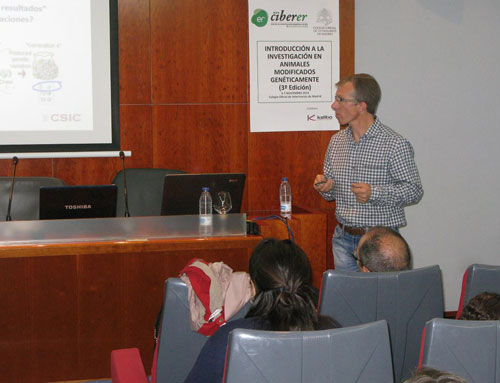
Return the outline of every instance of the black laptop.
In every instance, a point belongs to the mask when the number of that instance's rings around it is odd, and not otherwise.
[[[40,187],[40,201],[39,216],[40,220],[59,219],[86,218],[95,218],[116,217],[117,195],[117,185],[90,185],[88,186],[62,186]]]
[[[227,191],[231,194],[232,208],[229,213],[240,213],[246,175],[242,173],[224,173],[208,174],[167,174],[165,177],[162,202],[161,215],[195,215],[199,213],[199,199],[202,191],[202,187],[209,187],[213,200],[219,191]]]

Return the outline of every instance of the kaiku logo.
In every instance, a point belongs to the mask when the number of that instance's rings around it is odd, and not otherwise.
[[[266,11],[261,9],[255,9],[254,14],[251,19],[251,22],[257,26],[258,27],[262,27],[266,25],[268,21],[268,15]]]
[[[329,115],[318,115],[312,114],[314,115],[307,115],[307,121],[332,120],[333,118],[333,116]]]

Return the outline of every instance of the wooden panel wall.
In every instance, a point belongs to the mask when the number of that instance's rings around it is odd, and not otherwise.
[[[329,238],[333,229],[333,205],[322,200],[311,187],[314,176],[322,170],[323,157],[332,132],[249,133],[248,5],[245,0],[119,0],[119,28],[121,131],[122,150],[132,150],[133,156],[126,161],[128,167],[161,167],[181,169],[191,172],[244,172],[248,177],[243,209],[247,211],[278,210],[278,188],[282,176],[288,176],[292,185],[294,204],[310,209],[319,209],[328,212]],[[65,159],[20,160],[17,171],[17,176],[51,176],[60,178],[73,185],[110,183],[121,166],[119,158]],[[354,72],[354,0],[340,0],[341,76]],[[0,176],[11,176],[11,160],[0,160]],[[327,266],[331,266],[331,255],[327,256]]]
[[[244,0],[119,0],[119,31],[121,131],[122,150],[132,150],[133,156],[126,161],[128,167],[162,167],[182,169],[191,172],[245,172],[248,177],[244,206],[247,211],[278,209],[278,188],[282,176],[289,176],[296,205],[331,211],[333,206],[323,201],[311,187],[314,176],[322,170],[323,157],[332,132],[249,133],[248,5]],[[66,159],[20,160],[17,172],[18,176],[52,176],[62,178],[69,184],[94,184],[109,183],[121,166],[119,158]],[[353,73],[354,67],[354,0],[340,0],[341,74]],[[0,160],[0,176],[10,176],[12,168],[11,160]]]
[[[110,376],[110,350],[133,347],[139,347],[147,372],[151,371],[153,352],[153,328],[162,301],[165,278],[177,276],[179,271],[192,258],[201,257],[210,262],[222,261],[236,270],[247,270],[250,254],[261,238],[257,236],[242,237],[222,237],[203,240],[195,239],[185,239],[73,244],[61,244],[45,246],[25,246],[3,247],[0,252],[0,306],[2,310],[0,317],[0,383],[20,382],[25,383],[58,382],[80,379],[96,379]]]

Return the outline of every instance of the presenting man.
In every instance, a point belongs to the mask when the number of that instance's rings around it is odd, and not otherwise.
[[[380,122],[375,113],[381,97],[381,90],[376,80],[368,74],[356,74],[343,79],[336,84],[337,90],[332,107],[340,124],[349,126],[332,136],[324,159],[324,174],[317,175],[314,182],[314,188],[327,200],[336,200],[336,217],[338,222],[332,241],[335,269],[359,271],[356,261],[352,255],[357,247],[361,236],[367,232],[370,227],[383,226],[396,229],[406,224],[404,206],[417,203],[423,195],[423,191],[411,144],[404,138]]]

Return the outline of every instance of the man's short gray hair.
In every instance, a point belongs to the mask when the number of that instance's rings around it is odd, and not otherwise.
[[[359,102],[365,102],[367,106],[367,110],[370,114],[374,115],[381,99],[381,91],[380,87],[378,83],[373,76],[365,73],[351,75],[342,79],[338,82],[336,84],[337,87],[341,86],[347,83],[352,83],[354,88],[354,92],[353,97]]]
[[[398,232],[388,227],[377,226],[372,228],[365,234],[365,238],[358,250],[358,256],[361,264],[372,272],[383,272],[409,270],[411,262],[411,253],[407,242]]]

